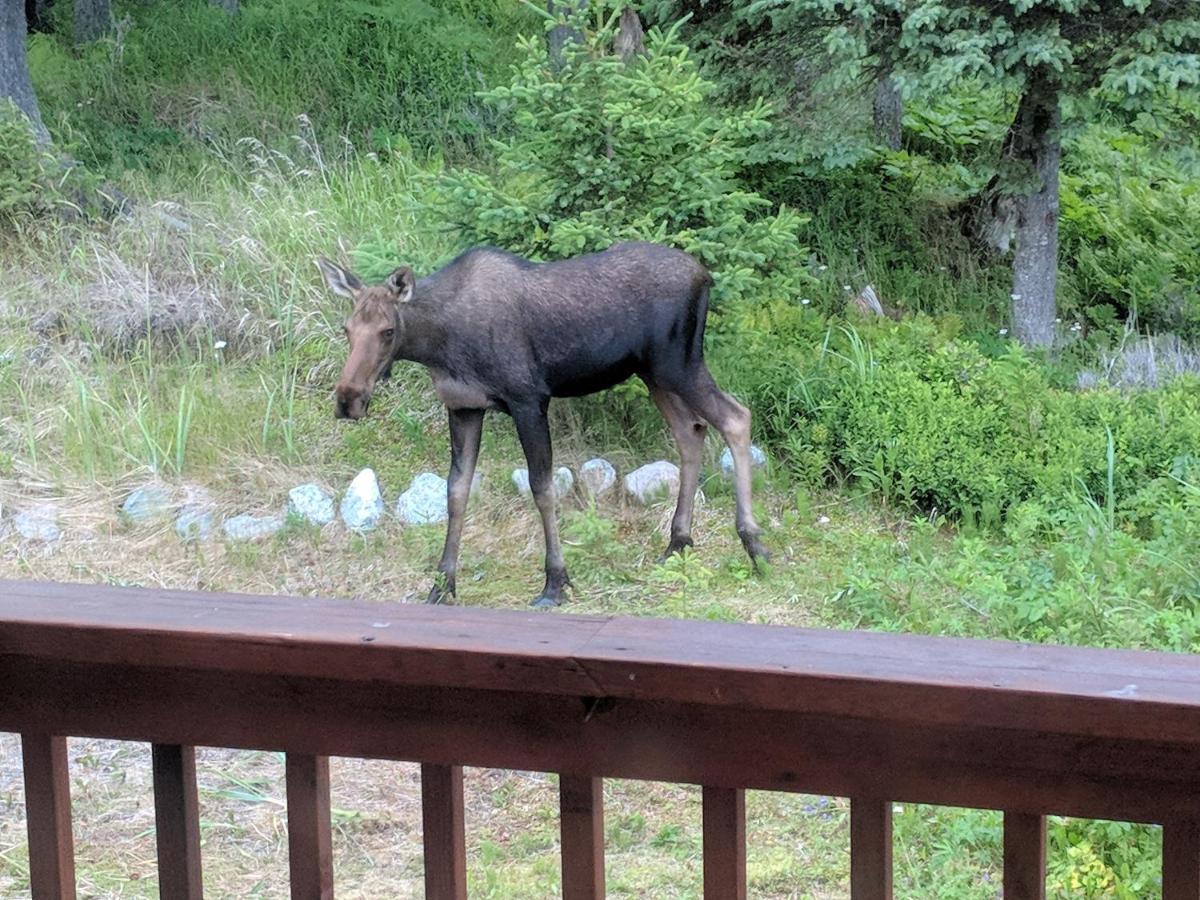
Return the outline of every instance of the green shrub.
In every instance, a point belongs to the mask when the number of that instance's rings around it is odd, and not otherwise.
[[[798,231],[804,219],[786,207],[777,208],[742,183],[755,143],[769,128],[769,109],[761,101],[734,113],[712,108],[712,85],[701,76],[674,30],[647,32],[645,55],[626,63],[611,52],[618,5],[594,4],[571,19],[583,40],[568,46],[562,67],[552,66],[542,34],[521,40],[521,62],[514,67],[511,83],[482,94],[489,105],[512,118],[513,136],[493,142],[498,159],[493,171],[465,170],[449,172],[441,179],[439,215],[458,229],[465,243],[493,243],[543,260],[604,248],[619,240],[644,239],[673,244],[696,255],[714,271],[716,299],[794,295],[807,280]]]
[[[1131,314],[1152,331],[1173,331],[1189,340],[1200,336],[1200,167],[1183,165],[1138,134],[1124,129],[1096,126],[1074,141],[1069,168],[1062,174],[1061,219],[1063,255],[1084,315],[1094,324],[1116,335]]]
[[[45,202],[47,179],[53,159],[37,146],[29,119],[8,98],[0,100],[0,218],[10,219],[15,215],[32,210]]]

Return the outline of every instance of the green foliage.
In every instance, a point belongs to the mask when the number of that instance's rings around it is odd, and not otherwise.
[[[1115,332],[1132,314],[1144,327],[1174,332],[1193,340],[1200,337],[1200,190],[1197,179],[1200,167],[1177,161],[1151,144],[1149,139],[1127,129],[1096,126],[1072,142],[1069,168],[1064,173],[1061,192],[1062,245],[1082,313],[1092,324]]]
[[[542,36],[521,41],[522,62],[514,68],[511,83],[483,94],[488,104],[507,113],[513,122],[513,136],[493,142],[498,159],[493,171],[449,171],[442,180],[440,213],[457,227],[465,243],[492,243],[545,260],[603,248],[619,240],[646,239],[672,244],[696,255],[715,272],[717,299],[791,295],[807,281],[798,233],[804,219],[786,207],[778,207],[745,186],[743,177],[757,139],[769,129],[769,109],[760,102],[738,112],[715,111],[709,102],[713,88],[701,75],[674,30],[647,32],[645,56],[625,63],[611,52],[617,6],[596,4],[571,19],[583,42],[567,46],[564,64],[556,71]]]
[[[118,18],[130,17],[114,38],[88,47],[78,54],[69,45],[69,27],[59,35],[34,35],[30,42],[30,66],[45,118],[57,140],[67,136],[78,142],[80,158],[89,164],[118,169],[151,166],[200,143],[227,149],[240,138],[253,137],[276,147],[289,139],[297,116],[309,114],[319,137],[327,143],[342,135],[378,149],[402,146],[460,155],[478,150],[493,124],[474,94],[508,63],[513,34],[523,19],[517,0],[268,0],[244,3],[234,17],[204,0],[186,0],[167,9],[157,4],[131,3],[118,10]]]
[[[6,99],[0,102],[0,216],[9,217],[16,213],[27,210],[36,205],[41,194],[41,188],[47,167],[47,156],[37,147],[30,121],[10,100]]]

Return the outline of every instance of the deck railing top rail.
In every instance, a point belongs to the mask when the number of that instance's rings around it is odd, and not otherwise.
[[[586,697],[658,701],[963,727],[1036,728],[1047,733],[1108,738],[1172,740],[1200,744],[1200,659],[1184,654],[1047,646],[983,640],[706,622],[534,613],[270,596],[0,581],[0,654],[86,664],[181,668],[252,675],[307,676],[408,686],[497,690]]]

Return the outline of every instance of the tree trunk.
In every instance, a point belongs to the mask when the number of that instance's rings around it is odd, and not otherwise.
[[[548,34],[548,47],[552,66],[556,69],[560,68],[563,62],[563,49],[568,42],[579,42],[583,38],[579,32],[567,25],[560,24],[553,27]],[[554,16],[569,14],[575,10],[582,10],[586,8],[587,0],[577,0],[573,3],[560,0],[547,0],[547,11]]]
[[[74,39],[76,46],[94,41],[110,33],[113,24],[110,0],[75,0],[74,13]]]
[[[632,7],[625,7],[620,15],[618,31],[614,41],[614,48],[618,56],[627,63],[635,57],[644,54],[644,31],[638,15]]]
[[[0,96],[10,99],[29,119],[33,128],[35,139],[40,146],[47,146],[50,142],[49,134],[42,121],[36,97],[30,79],[26,56],[26,43],[27,29],[24,4],[15,0],[0,0]]]
[[[898,85],[889,72],[882,75],[877,82],[873,103],[873,120],[876,139],[891,150],[901,149],[903,108],[903,101]]]
[[[1022,344],[1029,347],[1047,348],[1053,343],[1056,302],[1059,190],[1059,170],[1061,155],[1061,116],[1058,86],[1041,73],[1031,76],[1005,143],[1007,156],[1030,167],[1033,185],[1014,197],[1017,217],[1012,300],[1012,324],[1014,336]]]

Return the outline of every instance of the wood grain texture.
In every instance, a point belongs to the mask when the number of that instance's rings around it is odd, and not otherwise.
[[[202,882],[199,815],[194,748],[189,746],[154,744],[152,748],[152,765],[160,900],[199,900],[202,896]]]
[[[334,894],[331,825],[329,766],[328,757],[293,753],[287,753],[286,761],[287,814],[291,900],[332,900]]]
[[[702,791],[703,875],[705,900],[745,900],[747,893],[746,863],[745,792],[741,790],[705,786]]]
[[[563,900],[602,900],[605,896],[605,878],[603,784],[600,778],[561,776],[560,781],[560,795],[562,890]]]
[[[1003,828],[1004,860],[1004,897],[1008,900],[1046,900],[1046,821],[1045,816],[1005,812]]]
[[[33,732],[21,734],[21,742],[23,759],[31,893],[36,900],[73,900],[76,896],[66,738]]]
[[[421,782],[426,900],[466,900],[466,865],[463,775],[461,766],[422,764],[421,769]]]
[[[872,798],[855,797],[851,799],[850,836],[851,858],[851,900],[891,900],[893,893],[893,880],[892,859],[893,854],[892,801]]]

